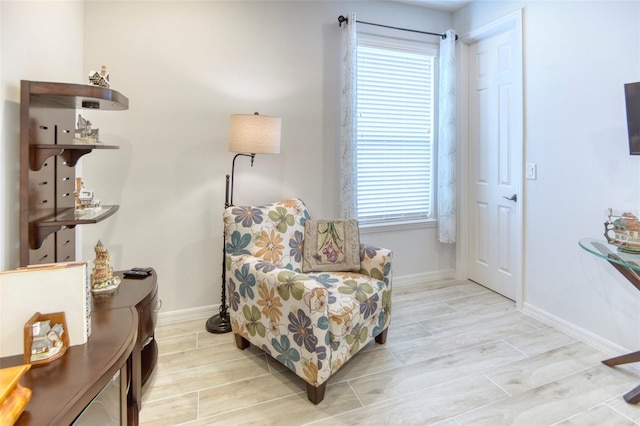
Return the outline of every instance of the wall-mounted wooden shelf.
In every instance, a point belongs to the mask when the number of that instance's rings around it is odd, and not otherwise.
[[[37,249],[41,247],[45,239],[51,234],[65,228],[72,228],[78,225],[97,223],[108,218],[118,211],[119,205],[109,205],[107,206],[101,206],[100,210],[94,213],[87,213],[81,216],[77,216],[74,208],[70,208],[56,211],[51,217],[44,217],[31,223],[29,249]]]
[[[75,167],[79,159],[83,156],[91,152],[95,149],[119,149],[119,147],[114,145],[92,144],[51,145],[49,144],[35,144],[30,146],[29,164],[32,171],[37,171],[41,169],[47,159],[56,155],[61,155],[65,160],[68,166]]]
[[[98,215],[78,217],[74,214],[75,200],[75,166],[80,158],[94,150],[120,149],[116,146],[99,143],[86,144],[74,143],[76,123],[76,109],[113,110],[126,110],[129,106],[129,99],[115,90],[89,85],[30,81],[22,80],[21,85],[20,183],[20,265],[69,261],[75,259],[75,233],[73,229],[76,225],[96,223],[110,217],[118,210],[118,206],[105,206]]]

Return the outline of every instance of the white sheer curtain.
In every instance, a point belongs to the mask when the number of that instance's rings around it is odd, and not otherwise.
[[[456,218],[457,214],[456,197],[456,66],[455,40],[456,36],[454,30],[447,30],[446,38],[441,40],[440,47],[440,56],[439,71],[440,75],[439,96],[438,150],[437,165],[438,174],[437,189],[437,212],[439,241],[445,243],[456,243]]]
[[[357,54],[356,14],[351,12],[347,15],[348,21],[342,26],[344,47],[343,66],[342,109],[342,124],[340,178],[340,215],[344,218],[357,218],[356,175],[356,96],[357,78],[356,80]]]

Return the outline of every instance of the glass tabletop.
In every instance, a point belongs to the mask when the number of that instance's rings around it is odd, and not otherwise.
[[[579,241],[580,247],[589,252],[608,261],[616,263],[620,265],[640,272],[640,252],[636,253],[632,253],[625,250],[625,249],[609,243],[603,238],[598,239],[594,238],[584,238]]]

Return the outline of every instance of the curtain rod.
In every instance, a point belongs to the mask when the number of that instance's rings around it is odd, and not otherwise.
[[[387,28],[399,30],[430,35],[439,36],[443,39],[446,39],[446,34],[436,33],[416,30],[397,27],[374,23],[357,20],[355,21],[358,23]],[[348,19],[342,15],[341,14],[338,18],[339,25],[340,27],[345,21],[348,25]],[[458,36],[456,35],[455,39],[457,40]]]

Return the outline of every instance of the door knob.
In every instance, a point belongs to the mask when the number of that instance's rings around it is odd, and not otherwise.
[[[502,198],[512,201],[517,202],[517,194],[514,194],[510,197],[503,196]]]

